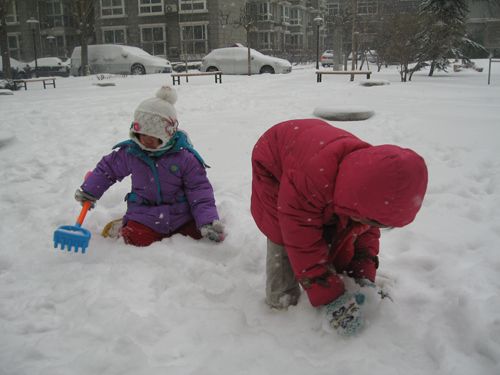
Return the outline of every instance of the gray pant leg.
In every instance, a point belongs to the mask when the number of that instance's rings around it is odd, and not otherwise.
[[[279,309],[284,309],[291,305],[296,305],[300,295],[300,288],[290,264],[285,248],[282,246],[274,243],[268,239],[267,244],[266,271],[266,303],[270,306]]]

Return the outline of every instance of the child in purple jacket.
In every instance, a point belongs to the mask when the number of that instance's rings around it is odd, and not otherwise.
[[[200,156],[194,149],[185,132],[178,130],[177,114],[174,105],[177,99],[176,91],[172,87],[163,86],[154,97],[141,102],[134,114],[134,120],[130,129],[130,139],[115,145],[116,150],[102,159],[75,194],[75,199],[80,202],[90,201],[95,203],[111,185],[131,174],[131,191],[126,195],[127,212],[119,224],[119,233],[127,243],[137,246],[146,246],[178,232],[196,239],[204,237],[216,242],[224,240],[224,229],[218,215],[212,187],[206,175],[205,164]]]

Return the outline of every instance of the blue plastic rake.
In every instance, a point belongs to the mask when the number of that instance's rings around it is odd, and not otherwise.
[[[61,250],[65,250],[66,247],[69,252],[73,250],[76,254],[80,248],[83,255],[85,253],[91,237],[91,233],[86,229],[81,226],[89,209],[91,208],[92,202],[86,201],[83,206],[75,225],[65,225],[61,226],[55,230],[53,238],[54,242],[54,247],[57,248],[60,246]]]

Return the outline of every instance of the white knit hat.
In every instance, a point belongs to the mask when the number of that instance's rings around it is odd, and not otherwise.
[[[130,129],[130,138],[138,144],[143,149],[149,151],[160,151],[168,147],[167,144],[177,130],[178,123],[177,118],[177,114],[174,105],[177,100],[177,94],[174,88],[167,86],[163,86],[157,92],[155,97],[147,99],[140,103],[134,114],[134,121]],[[162,143],[157,149],[150,149],[145,147],[138,139],[137,134],[143,134],[160,139]]]

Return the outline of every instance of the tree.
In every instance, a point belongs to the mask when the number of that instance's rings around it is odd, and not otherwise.
[[[426,61],[430,61],[430,67],[429,76],[433,75],[435,69],[441,70],[445,70],[449,64],[448,58],[452,57],[458,59],[468,59],[464,56],[463,49],[465,44],[471,42],[466,36],[466,29],[465,22],[468,11],[467,0],[423,0],[420,10],[422,30],[419,34],[420,45],[418,57],[419,64],[425,64]]]
[[[88,61],[88,37],[92,34],[94,26],[94,17],[93,0],[77,0],[72,3],[72,12],[79,32],[81,49],[81,75],[86,76],[90,74],[90,67]]]
[[[0,0],[0,49],[2,52],[2,62],[4,77],[7,79],[12,79],[12,75],[10,61],[10,53],[8,44],[8,40],[6,18],[7,14],[10,6],[12,6],[12,0]]]
[[[376,49],[380,59],[387,63],[395,63],[399,65],[399,70],[402,82],[410,81],[414,72],[419,70],[422,66],[418,63],[412,67],[409,66],[416,61],[418,51],[415,47],[419,41],[417,36],[419,28],[418,16],[410,14],[393,14],[384,18],[380,23],[375,44]]]
[[[246,34],[246,39],[248,54],[247,52],[248,75],[251,76],[251,53],[250,38],[250,34],[255,28],[256,23],[258,18],[257,17],[258,12],[257,8],[257,4],[250,2],[246,2],[240,10],[240,15],[239,19],[234,23],[235,27],[241,27],[245,30]]]

